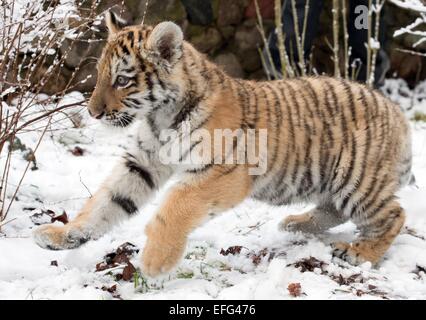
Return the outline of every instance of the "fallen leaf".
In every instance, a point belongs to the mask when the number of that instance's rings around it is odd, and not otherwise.
[[[71,153],[75,156],[83,156],[85,152],[85,150],[78,146],[75,146],[74,149],[70,150]]]
[[[293,264],[292,265],[297,268],[300,268],[300,272],[304,273],[304,272],[308,271],[311,272],[315,271],[313,270],[317,268],[323,269],[321,268],[326,265],[326,263],[317,259],[314,257],[308,257],[310,258],[305,258]]]
[[[101,263],[96,264],[96,272],[104,271],[105,270],[111,268],[113,268],[109,266],[109,265],[104,262],[99,262]]]
[[[298,297],[300,296],[302,292],[301,291],[301,287],[300,283],[290,283],[287,288],[288,290],[290,295],[294,297]]]
[[[53,223],[57,221],[64,223],[62,224],[67,224],[69,222],[68,217],[65,211],[61,214],[62,215],[56,216],[51,218],[51,223]]]
[[[221,255],[226,256],[230,254],[234,255],[239,254],[240,254],[242,247],[243,246],[232,246],[225,250],[222,248],[220,252]]]
[[[124,269],[123,268],[122,278],[124,281],[128,281],[132,280],[135,272],[136,272],[136,269],[129,261]]]
[[[130,259],[133,255],[139,252],[139,249],[134,245],[128,242],[126,242],[119,246],[115,251],[108,254],[104,256],[104,261],[100,262],[96,264],[96,272],[107,270],[124,264],[124,268],[120,274],[115,273],[114,276],[117,281],[122,280],[129,281],[133,279],[133,275],[136,271],[135,267],[131,264]]]
[[[117,285],[115,284],[109,287],[107,286],[103,286],[102,285],[101,290],[108,292],[112,295],[113,298],[117,299],[122,300],[121,294],[117,293]],[[96,289],[99,289],[97,286]]]
[[[103,291],[106,291],[110,293],[115,293],[117,289],[117,285],[114,285],[110,287],[104,286],[101,288]]]
[[[356,290],[356,295],[359,297],[365,294],[365,292],[359,289]]]
[[[420,275],[421,272],[426,273],[426,267],[421,266],[417,264],[416,267],[416,269],[412,272],[418,275]]]
[[[253,264],[257,266],[258,265],[260,264],[262,260],[269,252],[267,248],[265,248],[261,250],[257,253],[253,253],[248,255],[251,257]]]

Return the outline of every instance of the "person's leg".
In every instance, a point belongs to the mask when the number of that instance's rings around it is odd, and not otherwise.
[[[285,38],[285,44],[289,59],[297,64],[299,60],[297,51],[297,47],[295,27],[293,16],[292,4],[292,0],[284,0],[281,19],[283,24],[283,31]],[[309,1],[309,10],[307,16],[307,22],[304,46],[303,45],[305,59],[309,56],[313,43],[319,29],[319,20],[323,5],[323,0]],[[269,49],[271,53],[272,59],[277,70],[281,72],[281,65],[277,35],[274,31],[270,33],[269,42]],[[305,10],[306,0],[295,0],[300,37],[302,36],[303,26],[305,15]]]
[[[366,18],[360,16],[366,12],[361,6],[364,6],[364,8],[368,8],[369,0],[349,0],[348,17],[348,23],[349,45],[352,48],[351,53],[351,65],[357,58],[361,63],[357,79],[355,80],[366,82],[367,70],[367,51],[366,46],[368,35],[368,30],[365,25]],[[378,38],[381,47],[377,54],[375,73],[375,86],[379,87],[383,84],[386,73],[389,69],[389,59],[385,51],[385,37],[386,23],[384,17],[385,8],[383,8],[381,12],[379,32],[379,36]],[[374,36],[375,22],[374,16],[373,14],[372,29],[372,36]]]

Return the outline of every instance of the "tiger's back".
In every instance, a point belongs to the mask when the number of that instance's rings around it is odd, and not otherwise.
[[[325,77],[314,77],[290,80],[258,83],[258,87],[253,90],[247,90],[247,94],[255,96],[261,109],[255,126],[268,129],[268,171],[264,176],[255,177],[253,197],[277,205],[287,204],[297,201],[310,201],[317,202],[333,200],[344,213],[349,216],[356,214],[356,208],[363,205],[362,194],[369,194],[386,186],[392,194],[408,179],[411,167],[411,156],[409,126],[400,108],[376,91],[357,83]]]

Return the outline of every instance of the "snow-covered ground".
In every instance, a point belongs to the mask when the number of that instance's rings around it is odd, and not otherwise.
[[[114,275],[123,271],[119,267],[113,270],[96,271],[96,265],[123,243],[130,242],[142,250],[146,240],[143,230],[161,200],[161,194],[137,216],[121,224],[97,241],[92,241],[75,250],[63,251],[50,251],[39,248],[30,237],[35,224],[49,222],[49,215],[37,215],[42,211],[51,210],[58,216],[65,210],[72,219],[86,199],[94,192],[122,152],[123,133],[109,131],[86,119],[83,128],[72,128],[68,119],[52,125],[53,130],[47,133],[36,154],[38,170],[28,172],[7,220],[12,220],[3,227],[0,236],[0,299],[110,299],[114,298],[133,299],[280,299],[294,298],[288,289],[289,284],[299,283],[301,287],[299,299],[426,299],[426,123],[413,123],[414,172],[417,180],[417,187],[407,187],[400,192],[401,201],[407,213],[407,228],[398,237],[377,269],[368,263],[355,267],[332,257],[330,243],[338,239],[352,239],[356,228],[350,223],[338,227],[319,238],[305,235],[279,231],[277,225],[286,215],[300,213],[310,208],[305,206],[276,208],[250,200],[207,223],[192,233],[185,256],[176,271],[159,279],[147,279],[141,274],[131,281],[117,280]],[[16,186],[27,163],[23,158],[23,151],[14,151],[10,179],[10,186]],[[28,147],[34,148],[40,133],[31,132],[20,136],[22,142]],[[388,83],[389,95],[403,99],[397,91],[401,89],[401,83]],[[82,156],[76,156],[71,152],[77,145],[84,150]],[[133,255],[130,260],[137,268],[140,264],[138,255]],[[412,105],[413,98],[408,101],[399,101],[407,108]],[[420,99],[414,108],[426,110]],[[131,131],[123,135],[131,136]],[[6,160],[2,157],[0,165]]]

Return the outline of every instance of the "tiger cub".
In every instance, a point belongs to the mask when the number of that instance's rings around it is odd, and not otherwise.
[[[143,271],[151,276],[171,271],[183,254],[189,233],[211,216],[236,206],[249,197],[278,206],[304,201],[316,203],[316,208],[304,214],[286,217],[279,226],[284,230],[319,233],[350,220],[360,229],[359,238],[352,243],[334,243],[333,254],[354,264],[370,261],[374,264],[383,256],[404,225],[405,214],[395,196],[396,191],[410,180],[411,172],[411,150],[409,125],[399,107],[378,92],[353,82],[325,77],[306,77],[288,80],[264,82],[247,81],[231,78],[185,41],[181,29],[173,22],[163,22],[154,27],[142,26],[125,26],[113,13],[108,13],[106,19],[109,37],[98,64],[97,84],[88,105],[89,115],[111,126],[125,127],[137,122],[138,133],[134,144],[116,165],[113,171],[93,197],[89,199],[75,220],[64,226],[49,225],[40,227],[34,234],[35,241],[42,247],[55,250],[75,248],[90,239],[99,238],[121,220],[135,215],[173,174],[179,180],[168,193],[157,213],[145,228],[147,240],[142,256]],[[241,162],[219,163],[215,161],[194,163],[183,161],[176,163],[161,161],[161,150],[166,144],[161,137],[164,130],[178,130],[188,123],[190,137],[201,131],[212,134],[217,129],[239,130],[244,134],[251,130],[258,132],[266,130],[266,153],[260,156],[266,161],[266,169],[259,174],[250,174],[253,164]],[[200,139],[192,139],[179,160],[200,153]],[[226,152],[220,148],[213,156]],[[260,138],[255,147],[261,149]]]

